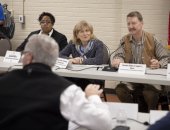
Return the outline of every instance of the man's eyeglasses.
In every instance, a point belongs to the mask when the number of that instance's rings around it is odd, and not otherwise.
[[[40,24],[51,24],[53,22],[49,21],[40,21]]]

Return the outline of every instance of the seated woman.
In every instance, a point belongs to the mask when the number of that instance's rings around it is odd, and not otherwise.
[[[69,44],[60,52],[60,57],[69,59],[70,63],[75,64],[80,64],[93,65],[97,65],[106,64],[106,62],[108,58],[108,52],[107,55],[104,51],[104,47],[105,47],[104,43],[95,37],[93,33],[93,29],[92,25],[83,20],[76,24],[73,31],[73,38]],[[81,80],[79,83],[79,79],[72,78],[69,78],[70,80],[74,82],[78,85],[82,87],[83,90],[84,88],[87,84],[92,82],[92,80],[88,81],[90,80],[84,79],[85,80],[80,79]],[[84,83],[81,82],[84,81]]]
[[[94,65],[98,65],[103,64],[104,59],[103,46],[104,46],[102,41],[98,40],[94,35],[93,32],[93,28],[90,24],[83,20],[76,24],[73,31],[73,38],[70,42],[60,53],[60,57],[65,58],[69,58],[70,62],[73,64],[81,64]],[[72,56],[70,59],[70,55]]]

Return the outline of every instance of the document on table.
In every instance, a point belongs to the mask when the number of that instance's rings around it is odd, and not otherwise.
[[[168,111],[152,110],[150,112],[150,124],[153,124],[160,119],[165,116],[168,112]]]
[[[161,75],[166,76],[167,74],[167,69],[152,69],[148,68],[147,67],[146,72],[145,74],[152,75]]]
[[[132,103],[120,103],[106,102],[106,103],[108,106],[111,113],[112,118],[116,118],[117,114],[120,110],[124,110],[124,111],[126,114],[127,118],[131,118],[137,120],[138,110],[138,104]]]

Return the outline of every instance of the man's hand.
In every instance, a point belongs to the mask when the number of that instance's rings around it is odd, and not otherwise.
[[[104,91],[102,89],[98,89],[101,87],[99,85],[91,84],[89,84],[86,88],[85,90],[86,96],[87,97],[94,95],[99,95],[100,97],[100,94]]]
[[[158,60],[156,59],[151,59],[150,62],[151,62],[150,67],[151,69],[155,69],[160,68],[160,65]]]
[[[120,63],[122,63],[124,62],[120,59],[118,58],[116,58],[111,61],[111,66],[114,67],[118,68]]]

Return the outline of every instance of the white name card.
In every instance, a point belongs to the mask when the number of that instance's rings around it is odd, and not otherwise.
[[[150,124],[154,124],[154,123],[162,118],[167,115],[168,111],[163,111],[155,110],[151,110],[150,113]]]
[[[168,64],[167,67],[167,78],[170,79],[170,64]]]
[[[69,60],[67,59],[62,58],[58,58],[56,62],[55,66],[59,68],[67,68],[68,64],[69,64]]]
[[[18,63],[21,57],[21,53],[20,52],[12,51],[7,51],[4,58],[3,62],[10,63]]]
[[[144,75],[146,70],[146,64],[136,64],[124,63],[120,63],[118,71],[118,73],[131,74]]]

